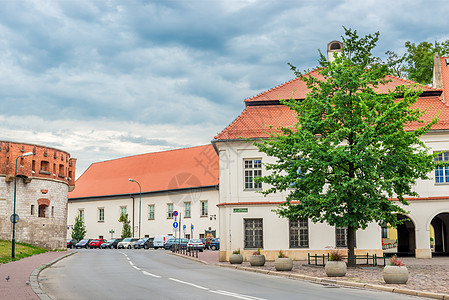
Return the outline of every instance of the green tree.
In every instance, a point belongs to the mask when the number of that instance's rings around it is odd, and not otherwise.
[[[79,213],[75,218],[75,223],[71,234],[71,238],[78,241],[84,239],[86,232],[87,232],[85,226],[84,222],[81,218],[81,213]]]
[[[445,56],[449,55],[449,40],[441,43],[436,42],[433,44],[426,42],[422,42],[417,45],[409,41],[405,43],[406,53],[404,57],[407,64],[406,70],[408,79],[422,84],[428,84],[432,83],[433,73],[433,56],[435,52],[439,52],[440,56]]]
[[[131,230],[130,221],[128,218],[128,214],[121,213],[119,220],[119,222],[122,222],[123,224],[122,232],[121,234],[121,238],[127,238],[132,236]]]
[[[296,74],[306,82],[311,91],[302,102],[292,99],[280,101],[296,113],[298,122],[293,128],[280,128],[281,132],[270,139],[256,143],[259,150],[276,159],[275,163],[265,164],[268,174],[255,180],[269,184],[269,188],[263,191],[265,195],[282,191],[288,191],[287,201],[276,210],[279,215],[292,220],[309,219],[314,222],[326,222],[332,226],[348,228],[348,247],[349,257],[354,257],[354,242],[355,230],[366,228],[370,222],[385,223],[393,225],[399,224],[395,213],[406,213],[392,198],[397,198],[401,204],[407,205],[404,195],[418,196],[413,187],[418,178],[425,179],[435,165],[433,155],[428,154],[428,149],[419,139],[436,121],[436,119],[411,133],[404,129],[405,124],[412,122],[421,122],[422,111],[410,108],[420,95],[420,91],[402,86],[387,94],[377,94],[375,88],[386,83],[387,66],[377,63],[371,52],[378,40],[379,33],[359,37],[356,32],[345,28],[342,55],[335,55],[335,61],[331,63],[320,53],[320,66],[318,71],[325,79],[321,80],[308,74],[301,75],[292,67]]]

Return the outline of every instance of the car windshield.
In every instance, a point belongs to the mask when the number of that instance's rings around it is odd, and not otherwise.
[[[111,240],[107,240],[106,243],[111,243],[115,241],[115,239],[109,239]]]
[[[125,242],[129,242],[133,239],[131,238],[126,238],[122,241]]]
[[[199,239],[191,239],[190,242],[193,243],[201,243],[203,242]]]
[[[79,242],[81,243],[85,243],[89,241],[88,239],[84,239]]]

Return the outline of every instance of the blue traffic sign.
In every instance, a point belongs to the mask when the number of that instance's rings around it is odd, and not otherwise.
[[[186,229],[186,225],[183,225],[183,229]]]
[[[194,229],[194,225],[192,223],[191,228],[192,231]]]
[[[173,227],[176,228],[178,227],[178,222],[173,222]]]
[[[174,217],[178,216],[178,211],[173,211],[173,216],[176,216]]]

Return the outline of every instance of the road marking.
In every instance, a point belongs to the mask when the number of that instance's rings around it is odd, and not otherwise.
[[[144,271],[141,272],[145,275],[146,275],[158,278],[160,278],[162,277],[157,275]]]
[[[135,268],[135,269],[140,271],[141,269],[136,266],[133,265],[132,267]]]
[[[170,280],[181,283],[195,287],[201,289],[205,290],[209,290],[209,288],[207,288],[191,283],[187,282],[172,278],[167,278]]]
[[[129,261],[129,263],[131,266],[135,266],[134,265],[132,261]]]
[[[234,297],[239,299],[250,300],[264,300],[266,299],[251,296],[234,293],[229,292],[220,290],[216,291],[210,290],[210,292],[227,296]]]

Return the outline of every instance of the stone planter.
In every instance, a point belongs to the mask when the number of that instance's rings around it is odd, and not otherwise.
[[[229,258],[230,265],[231,264],[242,264],[243,260],[243,256],[240,254],[231,254]]]
[[[293,262],[291,258],[276,258],[275,261],[275,269],[278,271],[291,271],[293,266]]]
[[[253,266],[264,266],[265,262],[265,256],[263,255],[251,255],[249,259],[250,265]]]
[[[405,284],[408,280],[409,274],[408,270],[406,266],[385,266],[382,274],[384,280],[387,284],[392,283],[401,284]]]
[[[326,261],[325,269],[326,275],[329,277],[340,277],[345,276],[345,275],[347,271],[347,267],[346,262],[342,261],[328,261],[327,263]]]

